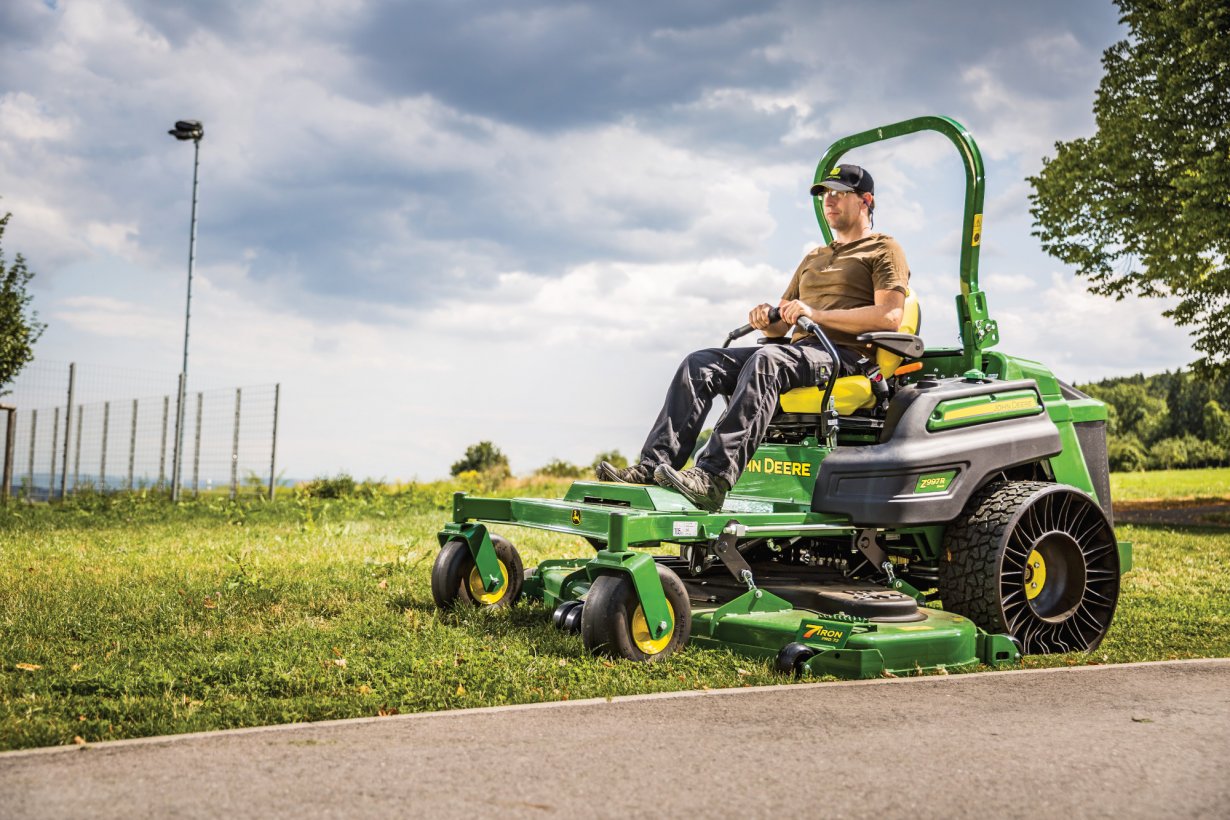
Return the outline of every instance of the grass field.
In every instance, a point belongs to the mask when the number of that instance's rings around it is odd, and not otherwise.
[[[591,658],[577,637],[556,632],[540,607],[441,616],[430,602],[429,573],[437,548],[435,533],[447,516],[450,486],[428,485],[331,500],[292,496],[273,503],[208,500],[176,506],[138,498],[87,499],[60,507],[13,505],[0,510],[0,750],[243,726],[501,704],[784,682],[767,664],[709,650],[689,649],[659,664],[642,665]],[[1136,569],[1126,577],[1116,623],[1096,653],[1026,658],[1026,666],[1041,666],[1230,655],[1230,530],[1120,527],[1119,538],[1135,542]],[[546,558],[587,554],[589,546],[574,539],[527,530],[507,531],[530,567]],[[1189,483],[1181,474],[1151,474],[1155,486],[1137,476],[1126,477],[1138,497],[1163,496]],[[1216,491],[1202,497],[1230,497],[1230,471],[1199,471]],[[564,485],[511,488],[508,493],[556,496]]]
[[[1117,503],[1150,500],[1230,500],[1230,469],[1224,468],[1176,470],[1145,472],[1116,473],[1111,476],[1112,497]]]

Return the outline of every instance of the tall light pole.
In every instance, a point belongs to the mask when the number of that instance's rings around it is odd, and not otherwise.
[[[184,414],[188,367],[189,331],[192,280],[195,260],[195,247],[197,231],[197,221],[196,217],[200,142],[204,135],[203,123],[195,120],[179,120],[168,133],[182,141],[194,141],[194,162],[187,292],[185,318],[183,359],[178,388],[171,494],[173,501],[179,501],[183,456]]]

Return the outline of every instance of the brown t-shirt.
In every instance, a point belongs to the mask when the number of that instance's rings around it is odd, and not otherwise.
[[[879,290],[894,290],[907,293],[910,273],[903,250],[893,237],[880,233],[873,234],[849,243],[835,242],[812,251],[802,260],[782,298],[787,301],[799,299],[811,307],[820,310],[857,308],[874,304],[874,291]],[[857,335],[825,327],[826,332],[834,344],[858,350],[864,348],[856,340]],[[809,335],[797,330],[792,340],[797,341]]]

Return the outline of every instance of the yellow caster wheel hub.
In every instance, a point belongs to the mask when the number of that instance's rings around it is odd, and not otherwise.
[[[661,638],[653,639],[644,613],[643,606],[638,604],[631,618],[631,636],[638,649],[646,655],[657,655],[667,648],[673,636],[673,630],[666,631]],[[675,620],[675,614],[673,606],[667,601],[668,611],[673,623]]]
[[[499,560],[499,566],[503,584],[496,590],[492,592],[486,592],[482,579],[476,565],[471,569],[468,578],[468,587],[471,594],[478,603],[484,605],[494,605],[503,599],[509,588],[509,579],[507,567],[503,560]]]

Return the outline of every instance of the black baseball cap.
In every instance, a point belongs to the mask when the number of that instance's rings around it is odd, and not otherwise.
[[[844,191],[855,191],[861,193],[870,193],[874,195],[874,182],[871,175],[860,166],[849,164],[840,164],[831,170],[825,178],[811,187],[810,192],[812,196],[820,196],[825,190]]]

